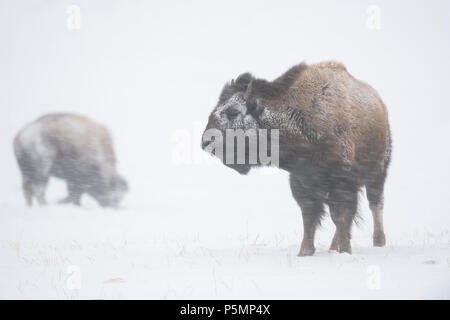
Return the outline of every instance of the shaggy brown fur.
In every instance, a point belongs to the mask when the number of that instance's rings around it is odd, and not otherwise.
[[[207,127],[221,130],[230,129],[280,129],[280,167],[290,172],[291,191],[302,210],[304,226],[304,236],[300,255],[309,255],[314,253],[314,238],[315,230],[324,212],[324,204],[329,205],[332,218],[336,225],[336,233],[330,249],[351,253],[350,232],[357,208],[357,194],[360,188],[365,186],[374,218],[374,245],[382,247],[385,243],[382,218],[384,184],[391,156],[391,139],[387,111],[384,104],[376,91],[367,84],[354,78],[341,63],[330,61],[309,65],[299,64],[272,82],[255,78],[249,73],[243,74],[234,81],[224,87],[217,106],[211,115]],[[241,173],[247,173],[252,166],[246,164],[230,166]],[[208,146],[205,141],[202,147]]]
[[[321,152],[325,161],[332,161],[351,166],[365,164],[369,161],[383,161],[389,142],[389,127],[386,109],[381,99],[375,90],[365,83],[356,79],[350,75],[342,64],[335,62],[323,62],[302,68],[286,93],[268,99],[266,103],[271,106],[273,112],[283,112],[288,108],[292,108],[293,115],[298,112],[300,120],[309,125],[309,132],[305,133],[307,137],[314,133],[314,138],[323,148]]]

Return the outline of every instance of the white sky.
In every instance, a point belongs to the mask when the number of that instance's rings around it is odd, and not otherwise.
[[[0,200],[22,202],[19,172],[14,160],[11,144],[14,134],[26,123],[47,112],[64,111],[83,113],[109,126],[115,138],[121,172],[128,178],[131,188],[128,205],[154,206],[164,204],[169,214],[175,210],[213,210],[215,205],[259,211],[274,209],[280,217],[291,215],[297,206],[290,195],[286,174],[263,175],[256,173],[240,178],[233,170],[220,166],[190,165],[176,166],[171,159],[174,146],[170,138],[177,129],[193,132],[195,123],[204,126],[224,83],[243,72],[250,71],[259,77],[273,79],[292,65],[304,60],[310,63],[330,58],[342,61],[354,76],[369,83],[378,90],[389,110],[394,142],[393,161],[387,185],[386,206],[386,221],[404,221],[402,225],[413,227],[433,221],[448,225],[450,221],[448,189],[450,156],[449,147],[450,4],[446,1],[251,1],[238,1],[61,1],[0,1],[0,144],[2,155],[0,162],[0,192],[5,198]],[[381,30],[372,30],[366,27],[366,9],[373,3],[381,8]],[[81,8],[81,30],[68,30],[66,9],[72,3]],[[199,148],[200,140],[194,137],[192,148]]]

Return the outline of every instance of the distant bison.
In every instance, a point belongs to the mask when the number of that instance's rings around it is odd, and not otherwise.
[[[59,202],[80,205],[80,198],[85,193],[97,200],[101,206],[117,207],[128,187],[126,182],[116,171],[116,160],[111,137],[106,128],[85,117],[71,114],[49,114],[42,117],[24,127],[16,136],[14,140],[14,152],[22,174],[23,191],[25,199],[28,205],[32,205],[34,196],[40,205],[46,204],[45,191],[50,175],[66,180],[68,192],[68,196]]]
[[[391,137],[386,107],[376,91],[369,85],[354,78],[342,64],[331,61],[308,65],[303,63],[295,66],[272,82],[255,78],[249,73],[242,74],[234,81],[225,85],[215,108],[211,114],[202,141],[202,148],[219,157],[216,144],[231,153],[234,143],[233,139],[212,140],[211,130],[227,135],[230,130],[245,132],[277,129],[278,149],[278,166],[290,173],[290,184],[292,192],[302,211],[304,228],[303,239],[299,256],[311,255],[315,252],[314,241],[315,231],[324,213],[324,204],[328,205],[336,230],[330,249],[351,253],[351,228],[357,211],[358,193],[361,187],[365,186],[374,221],[373,246],[385,246],[385,238],[383,227],[383,190],[391,155]],[[245,162],[229,163],[222,159],[224,163],[242,174],[247,174],[252,166],[263,164],[258,153],[256,163]],[[245,161],[249,159],[249,148],[245,145]],[[213,141],[216,146],[211,148]]]

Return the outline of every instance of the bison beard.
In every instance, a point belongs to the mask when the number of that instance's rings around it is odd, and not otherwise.
[[[358,202],[358,192],[365,187],[374,222],[373,246],[385,246],[385,237],[383,227],[383,197],[384,185],[391,156],[391,136],[386,108],[378,94],[373,88],[351,76],[343,65],[336,62],[330,61],[311,65],[299,64],[272,82],[255,78],[247,72],[224,86],[217,105],[211,114],[205,131],[215,129],[223,133],[227,130],[278,129],[280,134],[279,141],[279,167],[289,172],[291,191],[302,211],[304,231],[299,256],[311,255],[315,252],[314,239],[316,230],[325,212],[325,205],[329,206],[331,217],[337,229],[329,249],[351,253],[351,228],[356,215]],[[256,164],[228,165],[239,172],[246,174]],[[207,150],[208,144],[203,140],[202,147]]]

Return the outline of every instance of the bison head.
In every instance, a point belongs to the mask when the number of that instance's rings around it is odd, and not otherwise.
[[[128,185],[126,181],[123,177],[116,173],[112,175],[109,179],[105,179],[102,183],[98,183],[92,190],[91,194],[99,203],[103,207],[110,207],[117,208],[122,200],[125,194],[128,190]]]
[[[248,72],[239,76],[236,81],[232,81],[224,86],[218,102],[216,106],[210,115],[208,123],[202,138],[202,148],[206,151],[221,159],[225,165],[237,171],[241,174],[247,174],[250,170],[252,166],[258,163],[258,155],[257,147],[252,149],[252,143],[258,144],[258,132],[260,128],[259,117],[264,110],[254,94],[254,79]],[[243,142],[243,146],[239,146],[239,142]],[[257,160],[252,162],[252,158]],[[244,149],[238,150],[239,147]]]

